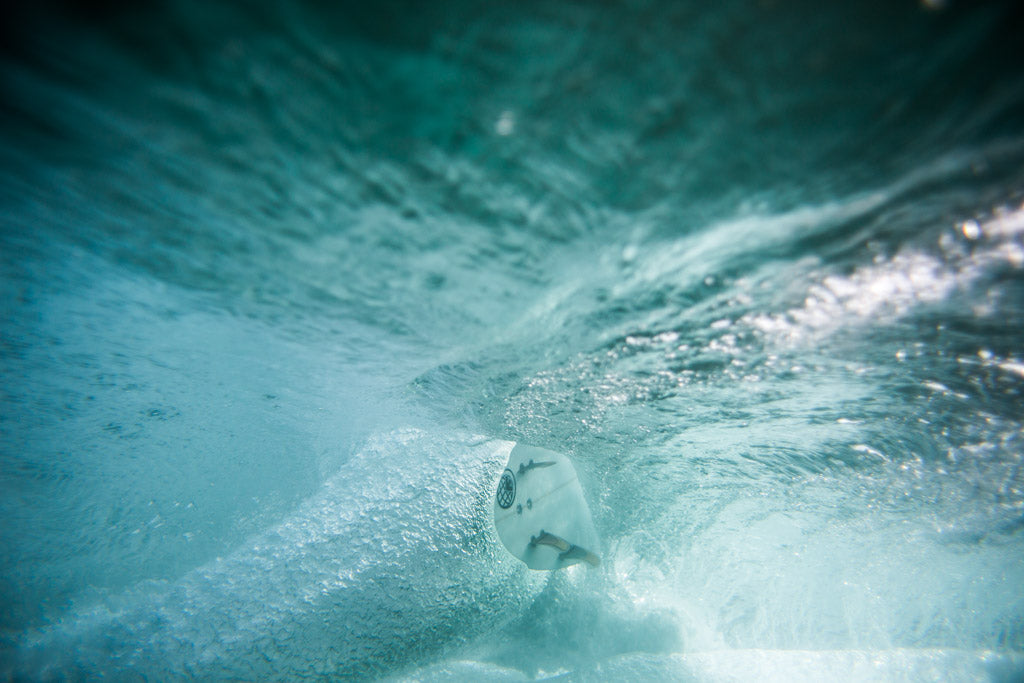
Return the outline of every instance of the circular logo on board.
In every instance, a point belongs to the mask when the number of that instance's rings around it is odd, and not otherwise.
[[[510,508],[515,499],[516,491],[516,481],[513,473],[510,469],[506,469],[503,474],[497,488],[497,501],[500,507],[504,509]]]

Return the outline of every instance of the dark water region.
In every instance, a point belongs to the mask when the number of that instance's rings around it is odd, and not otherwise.
[[[1016,2],[636,2],[48,3],[3,10],[0,54],[0,673],[30,679],[134,675],[256,680],[336,677],[444,679],[915,679],[1012,680],[1024,670],[1024,427],[1020,410],[1024,378],[1024,15]],[[496,544],[487,507],[508,440],[567,452],[577,465],[603,545],[601,569],[531,573]]]

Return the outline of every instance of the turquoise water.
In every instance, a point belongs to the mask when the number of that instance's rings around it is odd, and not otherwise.
[[[946,2],[831,5],[804,2],[432,3],[255,3],[234,9],[197,3],[54,5],[12,13],[3,30],[0,94],[0,677],[20,680],[147,679],[676,680],[1014,680],[1024,676],[1024,66],[1015,4]],[[600,568],[532,573],[503,550],[491,525],[491,498],[511,441],[555,449],[573,457],[602,540]]]

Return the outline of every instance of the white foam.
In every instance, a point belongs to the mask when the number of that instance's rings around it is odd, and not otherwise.
[[[1024,653],[946,649],[901,649],[884,650],[798,650],[734,649],[678,654],[631,654],[600,663],[591,670],[570,676],[569,680],[654,680],[699,681],[709,683],[745,683],[749,681],[790,683],[832,681],[1018,681],[1024,674]]]
[[[858,268],[847,274],[828,274],[809,286],[803,304],[780,313],[751,313],[741,319],[747,324],[771,336],[792,340],[829,334],[849,326],[892,322],[908,314],[919,306],[941,302],[960,289],[965,289],[984,275],[993,265],[1008,264],[1016,268],[1024,267],[1024,247],[1017,240],[1024,231],[1024,210],[1004,212],[975,229],[964,227],[966,238],[972,241],[983,234],[988,240],[967,253],[954,244],[942,256],[910,248]]]
[[[105,603],[78,610],[51,627],[17,637],[13,660],[0,663],[0,677],[27,678],[130,677],[264,680],[381,675],[415,662],[454,639],[500,627],[525,609],[542,587],[544,578],[501,550],[492,522],[491,496],[512,444],[464,435],[435,436],[416,430],[402,430],[377,437],[347,462],[344,469],[282,523],[255,538],[229,556],[199,568],[172,584],[144,584]]]

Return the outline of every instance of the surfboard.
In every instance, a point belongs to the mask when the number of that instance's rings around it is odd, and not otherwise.
[[[556,570],[583,561],[595,567],[600,563],[597,554],[598,539],[584,495],[574,467],[567,456],[550,450],[516,443],[510,454],[508,462],[498,482],[494,500],[494,518],[499,537],[507,550],[534,570]]]

